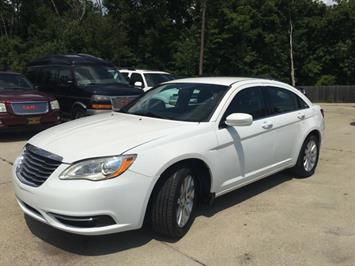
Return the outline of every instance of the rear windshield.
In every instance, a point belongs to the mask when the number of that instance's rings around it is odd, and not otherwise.
[[[32,85],[23,75],[17,74],[0,73],[0,90],[9,89],[31,89],[33,88]]]

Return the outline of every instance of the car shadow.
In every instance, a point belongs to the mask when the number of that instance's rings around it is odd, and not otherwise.
[[[350,123],[351,126],[355,126],[355,121],[353,122]]]
[[[171,243],[178,242],[175,240],[155,235],[149,225],[145,225],[142,229],[109,235],[97,236],[85,236],[72,234],[55,229],[34,219],[29,216],[25,215],[25,219],[28,227],[33,234],[44,241],[56,247],[71,253],[87,256],[105,255],[143,246],[153,240],[163,241]],[[293,178],[286,172],[282,172],[271,176],[251,184],[220,197],[215,200],[214,204],[210,205],[200,205],[196,216],[210,217],[228,208],[236,205],[261,193]]]
[[[0,142],[9,142],[20,141],[24,141],[29,139],[38,133],[37,131],[32,132],[32,131],[30,132],[18,132],[6,133],[0,133]]]
[[[213,205],[201,205],[197,215],[200,216],[211,217],[217,213],[231,207],[236,205],[257,195],[264,192],[294,178],[287,172],[289,171],[284,171],[273,175],[255,182],[231,192],[224,195],[215,199]]]

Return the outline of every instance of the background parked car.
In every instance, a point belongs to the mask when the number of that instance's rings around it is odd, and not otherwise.
[[[130,85],[140,88],[146,91],[155,86],[159,84],[168,81],[176,79],[173,75],[167,72],[160,71],[146,70],[130,68],[126,68],[128,69],[121,69],[120,71],[129,81]]]
[[[34,90],[33,86],[22,74],[11,72],[0,72],[0,132],[9,131],[37,130],[46,128],[58,124],[60,120],[59,106],[58,101],[42,92]]]
[[[104,111],[111,110],[111,101],[112,97],[124,96],[125,100],[129,99],[133,99],[142,94],[142,91],[129,85],[127,81],[112,64],[100,58],[83,54],[68,54],[66,55],[57,55],[42,57],[28,64],[27,75],[39,90],[43,91],[55,96],[58,100],[62,111],[65,115],[74,119]]]

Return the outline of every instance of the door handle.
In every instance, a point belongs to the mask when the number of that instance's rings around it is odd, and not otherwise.
[[[262,127],[265,129],[269,129],[273,127],[273,124],[270,122],[267,122],[263,123]]]
[[[297,118],[301,120],[305,119],[305,114],[299,113],[297,114]]]

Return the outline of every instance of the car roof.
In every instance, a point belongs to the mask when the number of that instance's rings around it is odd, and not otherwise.
[[[120,73],[121,71],[128,72],[132,72],[145,73],[149,73],[164,74],[170,74],[170,73],[162,71],[154,70],[139,69],[135,69],[125,68],[123,69],[119,69]]]
[[[86,54],[60,54],[56,55],[48,55],[34,60],[29,63],[28,66],[50,65],[56,64],[63,65],[73,65],[94,64],[99,64],[104,65],[113,66],[113,64],[101,58]]]
[[[163,83],[200,83],[211,84],[229,86],[235,83],[242,81],[250,80],[257,81],[265,81],[265,79],[250,78],[242,77],[195,77],[191,78],[186,78],[168,81]]]

